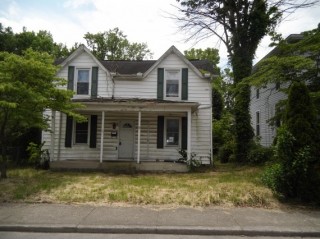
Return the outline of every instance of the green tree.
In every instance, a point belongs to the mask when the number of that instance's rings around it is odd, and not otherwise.
[[[131,43],[127,40],[127,36],[118,28],[115,28],[108,31],[95,33],[95,34],[89,32],[85,34],[84,38],[87,42],[87,46],[98,59],[103,60],[105,59],[110,60],[141,60],[147,57],[151,57],[152,56],[151,52],[148,48],[146,43]]]
[[[174,17],[182,24],[181,28],[192,33],[190,38],[203,39],[213,35],[217,36],[226,46],[233,71],[235,84],[238,85],[245,77],[249,76],[251,72],[254,55],[258,45],[263,37],[267,34],[273,31],[274,27],[280,22],[281,18],[286,11],[294,11],[294,9],[312,6],[316,1],[304,1],[303,3],[293,0],[278,0],[276,1],[258,0],[177,0],[181,6],[179,9],[181,16]],[[237,145],[236,150],[236,155],[237,161],[242,162],[246,160],[250,142],[253,136],[253,131],[250,125],[249,102],[250,94],[249,85],[241,84],[240,89],[236,92],[235,101],[235,107],[236,141]]]
[[[53,38],[50,32],[43,30],[41,30],[37,33],[33,31],[27,31],[27,27],[23,27],[23,31],[20,33],[14,33],[10,27],[4,28],[0,22],[0,51],[6,51],[12,53],[19,54],[17,55],[22,55],[23,51],[27,50],[28,48],[32,48],[34,51],[45,52],[57,58],[62,57],[67,57],[70,53],[66,45],[59,43],[54,42]]]
[[[286,93],[288,93],[288,85],[290,86],[293,82],[300,81],[308,82],[308,86],[312,100],[315,105],[316,113],[320,114],[320,56],[320,28],[318,28],[313,30],[302,33],[303,38],[300,40],[293,43],[289,43],[281,38],[279,43],[277,43],[276,54],[265,59],[259,62],[255,68],[254,73],[246,79],[247,82],[256,87],[264,87],[271,83],[275,83],[283,86],[281,90]],[[285,112],[280,110],[279,111],[274,120],[285,120],[284,118]],[[286,100],[279,103],[279,109],[286,109]]]
[[[319,166],[319,154],[318,150],[320,146],[319,141],[319,129],[316,123],[317,120],[314,107],[310,98],[309,92],[304,82],[294,82],[291,86],[289,92],[284,123],[279,129],[278,132],[275,155],[278,161],[278,166],[269,169],[271,177],[268,181],[267,185],[280,194],[287,198],[296,198],[309,201],[309,200],[316,201],[320,199],[320,186],[319,173],[316,168]]]
[[[218,49],[213,48],[199,49],[192,48],[192,49],[184,51],[184,55],[185,55],[187,59],[192,60],[192,59],[205,60],[209,60],[214,67],[214,68],[218,68],[217,65],[218,65],[220,60],[219,53]]]
[[[28,49],[20,56],[12,53],[4,52],[0,52],[0,134],[1,156],[1,178],[6,178],[7,151],[11,142],[24,133],[26,129],[34,127],[46,129],[48,125],[48,119],[43,117],[43,113],[45,109],[50,109],[63,112],[69,115],[72,115],[79,119],[84,119],[79,115],[74,113],[74,109],[80,107],[80,105],[71,103],[72,91],[57,88],[66,84],[65,80],[56,77],[57,67],[53,65],[53,59],[49,54]]]

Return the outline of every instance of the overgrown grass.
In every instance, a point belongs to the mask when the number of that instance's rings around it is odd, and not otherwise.
[[[200,173],[176,174],[146,174],[118,175],[90,172],[61,172],[39,171],[31,169],[11,169],[8,173],[9,178],[5,180],[0,181],[0,201],[35,202],[78,203],[108,204],[112,203],[133,204],[169,205],[176,206],[186,205],[191,206],[240,206],[263,207],[277,207],[277,200],[273,197],[272,192],[261,184],[260,179],[263,167],[238,167],[231,165],[218,165],[216,170]]]

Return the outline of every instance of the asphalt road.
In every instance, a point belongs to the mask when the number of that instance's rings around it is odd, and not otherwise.
[[[288,239],[288,237],[254,237],[232,236],[213,236],[181,235],[174,235],[152,234],[97,234],[75,233],[38,233],[16,232],[0,232],[0,239],[44,239],[42,238],[51,239],[88,239],[86,238],[95,239],[210,239],[247,239],[245,238],[252,239]],[[302,237],[291,237],[295,239],[299,239]],[[306,239],[315,239],[314,237],[312,238],[303,238]]]

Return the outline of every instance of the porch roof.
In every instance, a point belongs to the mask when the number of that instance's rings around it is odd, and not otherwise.
[[[179,112],[191,109],[193,113],[199,107],[199,103],[195,102],[176,101],[164,100],[153,99],[131,98],[118,98],[116,99],[100,97],[98,98],[76,99],[71,100],[74,102],[78,102],[88,107],[85,110],[117,111],[177,111]]]

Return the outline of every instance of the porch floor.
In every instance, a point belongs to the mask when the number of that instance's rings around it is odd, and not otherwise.
[[[171,162],[163,162],[147,161],[143,161],[138,164],[134,161],[104,161],[101,163],[97,160],[63,160],[59,161],[54,161],[50,162],[50,168],[55,171],[62,170],[68,170],[91,171],[98,171],[120,173],[125,173],[146,172],[187,172],[188,170],[186,164]]]

